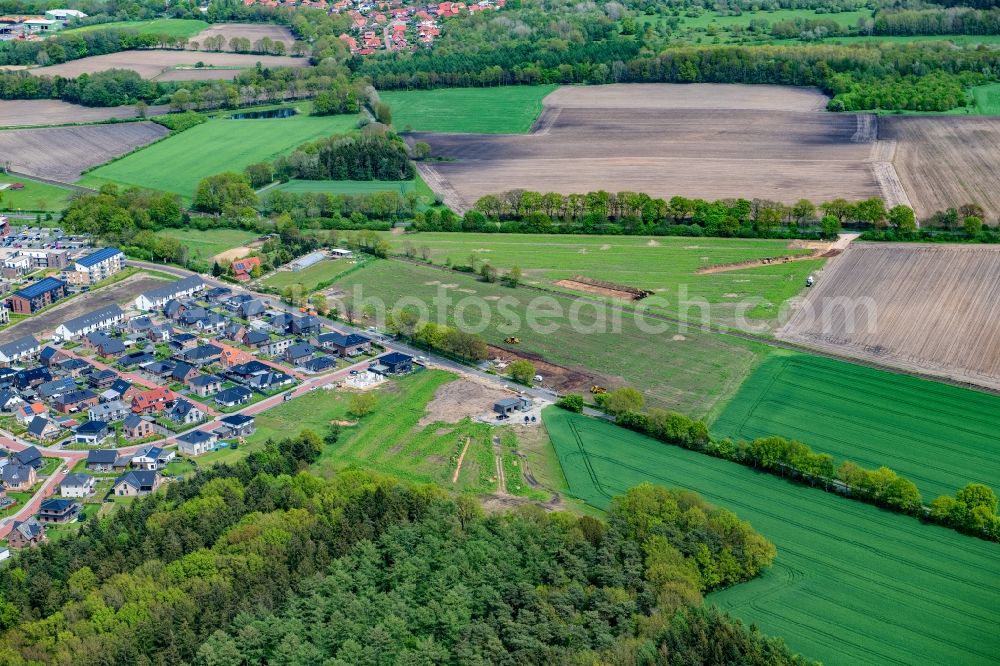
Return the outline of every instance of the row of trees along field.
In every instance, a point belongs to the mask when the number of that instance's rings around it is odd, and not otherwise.
[[[643,193],[602,191],[568,195],[520,190],[511,190],[498,195],[487,195],[479,199],[459,223],[435,225],[418,217],[414,224],[417,230],[506,232],[515,233],[564,233],[694,235],[760,237],[833,236],[845,225],[861,228],[916,230],[916,222],[912,209],[901,205],[888,209],[879,197],[855,202],[839,199],[816,204],[804,198],[793,205],[759,199],[742,199],[709,201],[676,196],[669,199],[655,198]]]
[[[777,436],[762,437],[749,442],[712,438],[705,423],[674,412],[657,408],[643,411],[645,401],[641,393],[634,388],[624,387],[595,397],[597,404],[614,417],[617,425],[649,435],[658,440],[725,459],[842,494],[949,527],[986,540],[1000,541],[1000,519],[997,496],[991,488],[979,483],[969,483],[953,496],[939,496],[927,506],[915,484],[888,468],[866,469],[846,460],[837,466],[832,456],[814,452],[807,444]],[[584,404],[582,395],[567,395],[557,403],[561,408],[580,413]]]
[[[719,660],[750,665],[806,664],[782,644],[701,603],[703,594],[754,578],[771,564],[776,549],[730,511],[712,506],[693,493],[643,485],[612,501],[606,521],[531,508],[484,516],[473,497],[454,498],[435,486],[410,486],[388,477],[349,469],[326,481],[303,471],[322,451],[323,439],[308,431],[296,437],[268,444],[235,465],[217,465],[87,524],[74,536],[21,552],[0,571],[0,659],[9,664],[193,663],[201,665],[267,663],[287,664],[648,662],[669,656],[669,663],[706,663]]]

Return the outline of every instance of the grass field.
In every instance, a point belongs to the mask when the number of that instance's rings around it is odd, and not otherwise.
[[[192,19],[156,19],[148,21],[120,21],[86,26],[63,31],[59,34],[70,34],[111,29],[123,29],[132,30],[145,34],[165,34],[172,37],[191,37],[209,27],[210,24],[204,21]]]
[[[504,134],[527,133],[542,110],[542,99],[555,89],[555,85],[509,86],[490,88],[456,88],[428,90],[380,92],[380,99],[390,105],[393,117],[393,126],[399,131],[410,131]]]
[[[543,415],[572,494],[602,508],[611,498],[642,482],[694,490],[715,504],[732,509],[777,546],[778,554],[773,568],[758,579],[709,596],[708,601],[759,627],[764,633],[784,638],[792,648],[829,666],[867,664],[991,664],[1000,650],[1000,635],[994,630],[1000,621],[1000,546],[818,490],[804,487],[725,461],[664,444],[612,425],[550,407]]]
[[[176,238],[188,248],[191,258],[209,261],[216,255],[227,250],[241,246],[258,238],[258,234],[238,229],[221,228],[203,231],[186,228],[174,229],[163,229],[158,234]]]
[[[146,148],[104,165],[86,174],[80,184],[96,187],[108,182],[137,186],[177,193],[188,203],[199,181],[204,177],[227,171],[240,171],[251,163],[268,160],[290,151],[303,143],[322,137],[353,130],[358,118],[353,115],[317,117],[301,114],[282,119],[235,120],[216,118],[153,144]]]
[[[396,192],[404,194],[415,189],[415,181],[355,181],[351,180],[337,181],[313,180],[292,180],[275,187],[276,190],[294,193],[324,193],[336,195],[341,194],[366,194],[378,192]]]
[[[479,332],[492,344],[502,345],[506,336],[517,335],[522,343],[516,346],[517,353],[534,355],[569,370],[559,384],[556,377],[548,377],[554,387],[561,390],[586,391],[594,384],[633,385],[644,391],[651,402],[695,416],[704,416],[720,401],[728,399],[769,348],[762,344],[702,332],[691,327],[683,331],[676,325],[657,321],[644,331],[636,318],[624,313],[617,324],[613,311],[584,306],[572,299],[482,282],[466,275],[398,261],[376,261],[334,283],[351,295],[358,285],[363,299],[376,298],[389,307],[395,307],[401,298],[416,299],[427,306],[423,319],[455,323],[458,310],[467,328]],[[489,319],[484,321],[480,308],[488,308]],[[529,307],[536,324],[528,324]],[[440,295],[451,303],[433,300]],[[552,373],[551,367],[540,374]]]
[[[657,298],[648,300],[646,305],[671,314],[680,314],[680,302],[708,302],[712,321],[731,324],[739,303],[747,299],[755,299],[746,315],[753,318],[772,319],[776,316],[782,303],[802,290],[807,276],[821,266],[823,260],[811,260],[696,276],[695,271],[701,267],[778,256],[809,253],[805,250],[788,249],[788,241],[777,240],[617,236],[592,236],[444,233],[426,233],[384,236],[400,254],[408,243],[415,248],[431,247],[431,261],[443,265],[449,258],[453,264],[468,264],[472,254],[504,272],[516,265],[524,271],[526,283],[552,287],[556,281],[580,275],[655,292]],[[688,310],[690,317],[701,318],[701,309],[693,305]]]
[[[7,188],[0,190],[0,210],[11,211],[24,210],[58,211],[64,209],[74,191],[17,176],[15,177],[0,172],[0,184],[24,183],[24,190],[14,190]]]
[[[352,465],[373,469],[415,482],[439,482],[445,487],[482,493],[495,491],[496,487],[491,441],[493,431],[490,426],[465,420],[455,424],[435,423],[424,426],[418,425],[438,387],[455,379],[455,374],[441,371],[420,371],[385,384],[375,390],[378,401],[375,411],[353,425],[342,426],[340,440],[335,445],[326,447],[316,466],[320,471],[331,473]],[[317,390],[280,405],[256,417],[257,432],[249,439],[248,447],[258,446],[269,438],[276,439],[293,435],[308,428],[322,436],[326,434],[334,421],[353,422],[349,410],[351,393]],[[454,485],[451,480],[459,454],[467,438],[471,439],[458,480]]]
[[[746,439],[775,434],[805,442],[818,451],[832,454],[836,460],[849,459],[866,467],[888,466],[916,483],[927,503],[940,494],[952,494],[968,482],[979,482],[1000,488],[1000,450],[996,445],[997,426],[1000,415],[1000,397],[829,359],[783,352],[768,358],[746,382],[712,427],[715,435]]]
[[[263,282],[266,286],[274,287],[280,290],[291,285],[302,285],[303,290],[307,292],[312,291],[320,284],[330,280],[347,270],[352,269],[355,265],[342,260],[323,260],[298,272],[286,271],[277,272],[266,278]]]

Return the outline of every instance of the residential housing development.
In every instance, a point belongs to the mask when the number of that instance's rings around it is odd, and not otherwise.
[[[125,267],[125,255],[118,248],[106,247],[97,250],[75,261],[64,273],[67,283],[75,285],[91,285],[117,273]]]
[[[19,314],[31,314],[64,298],[67,294],[66,283],[58,278],[46,277],[17,291],[7,300],[12,311]]]

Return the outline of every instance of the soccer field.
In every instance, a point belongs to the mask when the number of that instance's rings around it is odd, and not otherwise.
[[[915,482],[927,503],[942,494],[951,494],[969,482],[979,482],[1000,489],[1000,449],[997,438],[1000,419],[1000,397],[824,358],[789,353],[771,356],[752,374],[712,426],[713,435],[747,440],[768,435],[778,435],[808,443],[814,450],[831,454],[838,461],[848,459],[870,469],[885,465]]]
[[[273,159],[309,141],[339,133],[345,133],[354,128],[358,116],[348,115],[315,117],[301,114],[287,118],[238,120],[218,117],[162,140],[116,161],[104,165],[82,176],[81,184],[94,187],[110,182],[178,193],[188,204],[199,181],[205,177],[227,171],[241,172],[248,164]]]
[[[983,541],[815,489],[796,485],[733,463],[668,445],[606,423],[550,407],[543,414],[572,495],[603,509],[613,497],[643,482],[694,490],[712,502],[733,510],[778,547],[776,565],[761,578],[709,596],[708,601],[761,628],[767,634],[783,637],[792,648],[829,666],[867,664],[991,664],[1000,650],[1000,545]]]
[[[524,271],[526,283],[561,289],[555,282],[580,275],[650,291],[657,297],[644,304],[656,309],[697,319],[702,316],[702,303],[707,303],[712,322],[731,323],[740,307],[745,307],[748,320],[771,319],[777,315],[781,304],[804,289],[806,277],[822,265],[823,259],[769,265],[700,275],[695,272],[703,267],[775,257],[809,254],[809,250],[790,248],[787,240],[621,236],[597,236],[420,232],[402,235],[383,234],[396,252],[402,253],[407,245],[417,248],[430,247],[431,262],[438,263],[468,264],[472,255],[504,272],[516,265]]]

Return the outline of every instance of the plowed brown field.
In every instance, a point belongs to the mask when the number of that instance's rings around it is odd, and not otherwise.
[[[1000,247],[854,243],[840,256],[830,261],[802,304],[778,333],[779,338],[818,348],[954,380],[1000,389],[1000,301]]]
[[[169,133],[165,127],[151,122],[135,122],[131,123],[27,129],[0,131],[0,165],[17,172],[64,181],[72,181],[78,178],[83,170],[107,162],[113,158],[145,145]]]
[[[802,197],[820,201],[841,197],[855,200],[883,193],[873,169],[877,145],[870,116],[814,111],[822,97],[813,91],[754,86],[626,86],[559,89],[550,95],[531,135],[414,134],[410,140],[429,142],[433,155],[447,160],[423,164],[421,170],[455,208],[466,211],[480,196],[516,188],[573,193],[601,190],[644,192],[657,197],[762,198],[791,203]]]
[[[927,218],[936,211],[975,202],[985,208],[987,222],[994,224],[1000,217],[1000,180],[997,166],[1000,162],[1000,118],[951,116],[937,117],[915,116],[891,116],[880,119],[879,138],[897,142],[894,162],[898,175],[919,218]]]
[[[13,127],[98,122],[113,119],[137,118],[135,106],[123,106],[106,108],[100,107],[86,107],[55,100],[0,100],[0,126]],[[161,115],[169,112],[169,107],[164,105],[151,107],[147,110],[147,115]]]
[[[228,49],[228,43],[231,38],[238,37],[249,39],[253,43],[262,38],[267,37],[276,42],[281,41],[287,46],[291,46],[294,41],[294,37],[288,27],[269,24],[236,24],[229,23],[213,25],[192,37],[191,41],[196,42],[203,48],[205,38],[221,35],[226,39],[226,49]]]
[[[30,69],[31,74],[70,77],[113,69],[127,69],[135,71],[145,79],[155,79],[179,67],[192,67],[199,61],[211,66],[231,68],[205,71],[214,72],[214,79],[232,79],[235,75],[235,70],[252,68],[259,62],[266,67],[302,67],[308,64],[308,59],[285,56],[273,56],[219,52],[201,52],[178,50],[149,49],[128,51],[84,58],[50,66]]]

